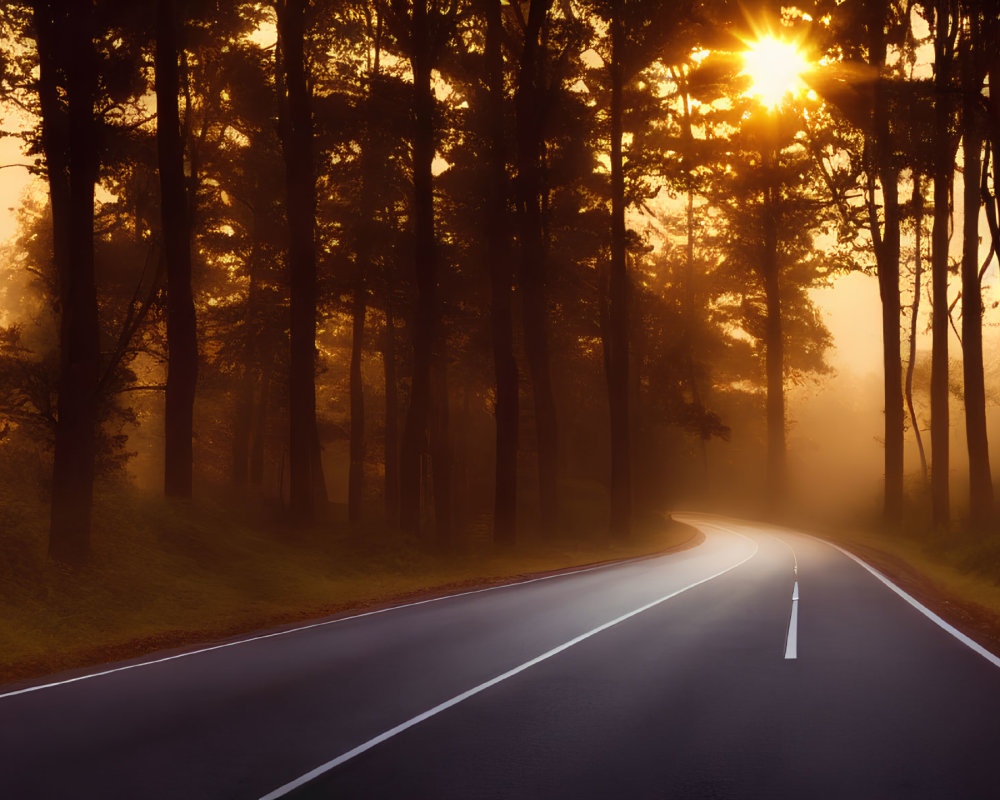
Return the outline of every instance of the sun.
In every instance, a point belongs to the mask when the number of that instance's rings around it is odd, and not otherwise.
[[[758,99],[769,108],[776,108],[787,95],[799,92],[805,86],[800,75],[809,69],[809,64],[805,56],[795,43],[769,36],[764,36],[749,44],[749,49],[743,53],[744,69],[740,74],[748,76],[752,82],[747,94]]]

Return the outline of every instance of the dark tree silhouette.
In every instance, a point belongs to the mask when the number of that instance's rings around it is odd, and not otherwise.
[[[913,384],[916,359],[918,324],[921,301],[923,269],[923,239],[924,191],[919,169],[915,167],[912,182],[912,196],[914,227],[914,255],[913,300],[910,309],[911,316],[908,334],[908,353],[904,387],[905,398],[912,428],[919,453],[923,478],[927,480],[928,472],[925,450],[913,398]]]
[[[58,403],[53,472],[49,552],[57,560],[80,563],[88,555],[93,492],[99,368],[98,315],[94,263],[94,189],[98,171],[95,110],[98,78],[94,14],[90,4],[35,0],[33,11],[39,66],[38,92],[42,114],[42,142],[46,160],[52,213],[54,258],[57,270],[60,317]]]
[[[938,0],[935,4],[935,77],[934,158],[933,191],[934,211],[931,251],[932,309],[931,440],[931,464],[933,523],[936,528],[947,529],[950,525],[950,441],[948,327],[948,259],[951,187],[954,171],[955,140],[952,134],[953,107],[951,69],[958,22],[950,17],[948,0]]]
[[[167,326],[168,372],[165,394],[165,494],[174,497],[190,497],[192,492],[193,458],[192,450],[193,416],[198,367],[196,320],[191,281],[191,233],[183,161],[183,148],[178,111],[180,84],[178,71],[179,31],[182,25],[175,0],[158,0],[156,17],[155,84],[157,103],[157,135],[161,197],[162,234],[167,276]]]
[[[611,439],[611,504],[610,527],[613,536],[628,537],[631,527],[632,505],[629,395],[629,282],[626,257],[625,190],[622,145],[623,136],[625,39],[622,0],[612,0],[610,22],[611,57],[609,67],[611,75],[610,143],[611,181],[611,252],[609,306],[609,337],[608,372]]]
[[[315,241],[316,198],[310,94],[307,81],[304,49],[306,0],[278,0],[276,6],[286,100],[285,118],[281,127],[282,145],[286,166],[290,300],[289,440],[290,508],[293,518],[307,523],[316,517],[317,506],[326,500],[316,416],[315,366],[316,354],[317,296]]]
[[[496,392],[495,414],[496,422],[496,441],[493,537],[497,544],[508,546],[515,542],[517,506],[517,460],[519,436],[519,373],[514,351],[514,332],[512,302],[513,275],[505,121],[506,92],[504,86],[503,33],[502,0],[486,0],[484,11],[486,30],[485,48],[488,97],[488,181],[485,207],[485,225],[491,292],[490,312]]]
[[[517,155],[516,195],[519,225],[520,262],[520,284],[523,295],[523,317],[525,345],[533,394],[538,457],[539,495],[542,527],[550,532],[558,527],[558,450],[557,415],[551,376],[545,235],[543,224],[543,155],[547,98],[543,79],[546,54],[540,36],[553,0],[531,0],[525,24],[523,44],[518,65],[515,94]]]
[[[370,33],[374,51],[368,71],[360,160],[360,216],[356,238],[355,268],[352,304],[352,328],[350,374],[350,425],[348,499],[348,518],[353,523],[361,520],[364,489],[365,437],[365,408],[362,365],[367,307],[368,280],[371,273],[375,210],[374,185],[377,180],[377,168],[373,129],[378,123],[375,117],[377,106],[375,94],[379,79],[384,18],[380,2],[375,2],[373,28]]]
[[[413,355],[411,388],[400,452],[400,523],[403,530],[418,531],[421,526],[421,453],[432,448],[436,535],[439,543],[446,544],[450,537],[450,456],[447,441],[447,397],[440,307],[437,245],[436,241],[433,166],[435,151],[435,122],[432,74],[436,47],[446,20],[440,13],[429,13],[427,0],[414,0],[406,17],[409,55],[414,78],[413,93],[413,197],[414,269],[418,294],[416,314],[412,329]],[[435,401],[438,409],[431,443],[431,416]]]
[[[883,514],[887,524],[896,527],[902,523],[903,501],[904,410],[900,331],[900,227],[901,215],[898,196],[900,171],[898,161],[894,156],[894,143],[891,119],[892,113],[888,81],[881,78],[875,80],[872,98],[872,120],[869,132],[868,195],[869,217],[876,260],[882,309],[885,477]],[[893,13],[891,2],[884,0],[869,4],[865,13],[869,65],[880,71],[885,68]],[[876,181],[882,193],[882,217],[881,223],[875,205]]]
[[[992,519],[994,494],[990,467],[986,415],[986,399],[983,360],[983,306],[979,257],[980,173],[983,138],[980,106],[982,85],[985,69],[981,55],[983,22],[976,4],[966,4],[965,40],[962,49],[961,67],[962,101],[963,203],[962,294],[962,345],[966,436],[969,462],[970,498],[970,522],[977,529],[982,532]]]

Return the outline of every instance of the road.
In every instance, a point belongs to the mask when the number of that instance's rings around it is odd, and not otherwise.
[[[685,551],[351,617],[169,657],[112,665],[102,674],[67,675],[32,686],[0,688],[0,797],[16,800],[67,798],[434,798],[776,798],[856,800],[1000,798],[1000,660],[969,647],[846,554],[813,537],[705,515],[687,515],[684,520],[705,532],[704,543]]]

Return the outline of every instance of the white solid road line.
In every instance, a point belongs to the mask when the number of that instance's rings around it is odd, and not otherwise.
[[[7,698],[126,671],[168,662],[196,655],[296,633],[316,628],[324,627],[362,618],[437,602],[559,578],[572,576],[640,561],[653,559],[668,554],[652,554],[607,563],[576,570],[472,590],[444,595],[333,619],[329,619],[292,628],[248,637],[146,661],[119,666],[58,681],[26,687],[0,694],[0,700]]]
[[[891,581],[883,574],[849,551],[833,543],[818,537],[810,537],[818,540],[837,550],[861,566],[928,619],[995,666],[1000,667],[1000,657],[991,652],[933,612]]]
[[[429,709],[401,723],[263,796],[260,800],[274,800],[285,796],[348,761],[416,725],[584,641],[599,633],[623,622],[689,590],[723,575],[747,562],[757,554],[758,546],[755,541],[734,531],[727,531],[748,540],[755,546],[748,556],[726,568],[622,615],[547,651],[536,657]]]
[[[797,659],[797,627],[799,598],[798,587],[798,581],[796,580],[793,587],[792,605],[788,631],[786,639],[786,645],[784,658],[787,660],[792,659]]]

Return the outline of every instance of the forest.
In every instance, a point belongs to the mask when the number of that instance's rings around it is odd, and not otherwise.
[[[789,518],[791,395],[804,384],[821,391],[833,372],[822,298],[857,273],[878,282],[879,380],[879,481],[864,500],[867,523],[887,530],[995,537],[996,517],[987,430],[996,408],[990,383],[990,286],[996,283],[1000,104],[990,89],[1000,67],[1000,21],[994,0],[852,0],[749,4],[719,0],[285,0],[250,2],[7,0],[0,11],[0,128],[24,155],[0,169],[0,182],[17,186],[15,231],[3,250],[0,346],[0,469],[5,487],[0,552],[13,568],[43,552],[58,564],[84,566],[101,547],[102,509],[139,494],[166,498],[149,515],[211,497],[219,515],[244,514],[280,533],[289,548],[305,546],[294,531],[351,538],[390,530],[437,553],[587,532],[625,542],[655,514],[681,507],[733,510],[777,521]]]

